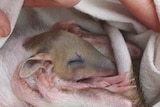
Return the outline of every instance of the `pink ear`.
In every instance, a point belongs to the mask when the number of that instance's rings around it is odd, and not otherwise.
[[[21,78],[26,78],[37,72],[40,68],[41,69],[47,70],[52,67],[53,69],[53,65],[51,59],[52,59],[50,55],[46,53],[41,53],[37,54],[29,58],[24,61],[23,61],[20,72],[19,74]]]

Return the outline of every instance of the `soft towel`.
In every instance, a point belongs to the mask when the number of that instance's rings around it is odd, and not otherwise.
[[[44,8],[38,9],[36,8],[23,10],[17,23],[16,31],[23,30],[23,25],[32,27],[35,23],[35,27],[39,22],[39,30],[43,26],[49,27],[57,21],[67,19],[72,19],[76,20],[76,23],[89,31],[96,32],[106,33],[109,35],[115,56],[116,62],[120,73],[128,71],[128,72],[132,72],[132,64],[130,56],[126,47],[126,43],[124,37],[129,40],[138,45],[144,50],[143,56],[141,61],[140,72],[140,78],[142,87],[147,103],[151,105],[151,107],[156,107],[160,106],[160,90],[159,92],[160,86],[160,82],[159,84],[160,78],[160,53],[159,55],[160,49],[160,35],[149,29],[148,29],[137,21],[123,5],[117,0],[82,0],[79,4],[75,6],[75,9],[82,12],[78,12],[73,9],[53,9],[49,8],[45,9]],[[154,0],[157,11],[158,16],[160,16],[160,10],[159,8],[160,0]],[[104,26],[105,31],[103,31],[98,23],[97,19],[105,21]],[[19,12],[22,5],[21,3],[17,8],[15,17],[13,13],[10,17],[14,17],[17,18]],[[31,25],[26,24],[27,22],[21,22],[25,19],[27,21],[27,19],[33,20]],[[83,14],[81,13],[85,13],[91,16],[96,20],[92,20]],[[31,18],[28,14],[36,15]],[[126,31],[123,35],[120,30]],[[11,26],[14,27],[14,24]],[[16,18],[14,22],[15,24]],[[32,13],[37,13],[35,14]]]
[[[101,0],[101,2],[96,0],[82,0],[75,8],[90,15],[96,18],[103,20],[105,20],[108,25],[112,26],[116,29],[111,31],[113,32],[109,34],[109,38],[110,37],[116,59],[119,72],[124,72],[125,70],[132,71],[131,59],[130,58],[126,52],[126,47],[124,42],[123,37],[124,36],[130,40],[137,44],[143,49],[145,50],[142,58],[140,70],[140,77],[142,88],[143,89],[147,104],[151,106],[155,104],[158,106],[158,103],[160,99],[160,90],[159,92],[160,86],[159,82],[160,80],[160,53],[159,55],[160,49],[160,35],[148,29],[147,29],[133,18],[131,14],[122,6],[118,0],[112,0],[114,1],[108,0]],[[158,16],[160,16],[160,10],[159,6],[160,4],[160,0],[154,0]],[[123,35],[116,30],[124,30],[129,33],[122,36],[120,35]]]

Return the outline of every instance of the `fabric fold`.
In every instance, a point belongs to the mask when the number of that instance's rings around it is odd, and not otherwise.
[[[27,11],[33,11],[38,13],[37,17],[31,18],[27,18],[34,22],[34,24],[40,23],[46,25],[50,25],[51,27],[52,22],[56,22],[60,20],[75,18],[79,25],[86,28],[89,31],[94,31],[93,28],[97,32],[101,32],[104,30],[98,22],[97,20],[102,20],[106,24],[105,28],[105,32],[102,32],[108,34],[111,41],[112,46],[115,56],[116,62],[118,65],[118,70],[120,73],[132,71],[132,64],[130,56],[124,39],[131,41],[136,44],[144,51],[143,56],[141,61],[140,74],[141,85],[145,95],[146,101],[148,104],[155,105],[154,107],[159,107],[160,105],[159,100],[160,102],[160,90],[159,92],[160,86],[159,80],[160,74],[160,38],[158,34],[153,31],[148,29],[143,25],[136,20],[124,6],[117,0],[81,0],[81,2],[74,7],[80,13],[70,12],[74,10],[60,9],[59,10],[48,8],[45,12],[45,9],[30,9]],[[18,16],[23,4],[23,0],[0,0],[0,7],[7,15],[11,24],[11,32],[12,32],[16,23]],[[160,0],[154,0],[155,5],[158,16],[160,19]],[[9,36],[5,38],[0,38],[0,46],[2,46],[8,38]],[[84,13],[90,16],[96,20],[91,20],[87,17],[83,18],[82,13]],[[28,21],[26,17],[21,17],[22,19],[27,20],[26,22],[20,23],[21,27]],[[119,31],[123,31],[123,35],[121,32]],[[59,11],[59,14],[56,12]],[[77,17],[78,14],[78,19]]]
[[[126,48],[125,43],[122,41],[123,36],[128,39],[127,40],[131,41],[141,47],[142,51],[143,49],[144,51],[141,63],[140,76],[141,83],[143,91],[144,92],[147,104],[152,104],[152,106],[151,107],[155,104],[160,101],[160,90],[159,92],[160,86],[159,82],[160,72],[159,73],[160,65],[160,53],[159,55],[160,49],[159,50],[160,45],[159,44],[160,42],[157,35],[160,35],[148,29],[147,29],[132,17],[132,15],[128,12],[126,8],[124,7],[116,0],[110,1],[112,0],[103,0],[99,1],[95,0],[81,0],[81,1],[75,8],[83,12],[84,13],[88,14],[95,18],[103,20],[109,25],[113,27],[118,30],[121,30],[125,32],[122,37],[122,38],[119,38],[121,34],[117,34],[112,31],[109,35],[109,36],[111,40],[112,47],[114,51],[115,57],[119,72],[125,72],[122,70],[132,70],[132,64],[129,60],[129,64],[124,63],[126,57],[126,59],[130,59],[126,49],[122,52],[123,48]],[[160,0],[154,0],[155,5],[158,16],[160,19]],[[116,44],[120,44],[117,46],[116,48]],[[122,47],[122,50],[118,49]]]
[[[105,25],[104,28],[105,30],[109,36],[111,43],[111,44],[115,58],[116,63],[119,74],[121,74],[125,72],[132,72],[132,64],[130,55],[125,41],[123,36],[119,30],[111,26],[109,26]],[[130,76],[128,74],[128,77],[126,79],[128,78],[129,80]]]

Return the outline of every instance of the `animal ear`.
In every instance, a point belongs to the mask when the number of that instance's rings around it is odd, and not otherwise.
[[[34,55],[22,62],[22,64],[19,75],[21,76],[19,77],[26,78],[37,72],[38,70],[42,69],[47,70],[52,67],[53,69],[53,63],[52,65],[51,59],[52,59],[50,55],[46,53],[41,53]]]

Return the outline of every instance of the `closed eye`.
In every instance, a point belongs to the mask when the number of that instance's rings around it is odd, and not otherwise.
[[[68,60],[68,65],[71,66],[84,64],[84,60],[82,59],[74,59],[69,61]]]

